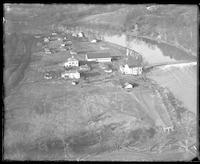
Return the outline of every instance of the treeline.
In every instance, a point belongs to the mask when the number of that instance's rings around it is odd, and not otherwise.
[[[160,7],[156,10],[151,12],[144,9],[142,10],[134,10],[128,14],[125,25],[127,30],[131,30],[134,29],[134,25],[137,24],[138,28],[135,34],[142,36],[147,36],[155,39],[159,38],[159,39],[176,45],[181,46],[190,51],[195,52],[197,51],[197,8],[189,6],[174,6],[168,5],[170,6],[162,6]]]

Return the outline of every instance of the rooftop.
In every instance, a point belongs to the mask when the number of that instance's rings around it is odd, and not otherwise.
[[[80,73],[76,70],[78,69],[72,69],[68,70],[66,70],[62,73],[64,74],[73,73]]]
[[[141,66],[142,59],[140,58],[142,57],[138,57],[137,60],[135,57],[129,56],[128,57],[126,60],[126,64],[130,67],[136,67]]]
[[[87,53],[87,55],[88,59],[97,58],[111,58],[111,57],[110,53],[106,52],[102,53],[96,52],[89,52],[91,53]]]

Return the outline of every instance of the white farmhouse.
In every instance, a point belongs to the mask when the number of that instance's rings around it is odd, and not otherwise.
[[[112,59],[110,54],[108,53],[87,53],[85,57],[86,61],[90,61],[103,62],[111,62],[111,58]]]
[[[138,75],[142,74],[142,67],[129,67],[127,64],[123,66],[120,66],[120,71],[124,74]]]
[[[79,65],[79,61],[78,60],[73,57],[75,56],[70,57],[72,58],[68,58],[67,62],[64,63],[64,67],[78,67]]]
[[[80,77],[80,73],[76,70],[68,70],[70,71],[66,71],[61,74],[61,77],[65,79],[69,78],[72,79],[79,79]]]

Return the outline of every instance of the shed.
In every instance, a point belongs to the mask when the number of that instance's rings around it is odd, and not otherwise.
[[[57,35],[57,33],[53,32],[52,34],[53,36]]]
[[[78,37],[84,37],[84,33],[83,32],[79,32],[78,35]]]
[[[90,43],[96,43],[98,41],[95,39],[90,41],[92,42]]]
[[[48,38],[44,38],[44,42],[49,42],[49,39]]]
[[[129,83],[126,82],[124,85],[124,88],[127,89],[133,88],[133,85]]]
[[[70,53],[72,55],[77,55],[77,52],[71,50]]]

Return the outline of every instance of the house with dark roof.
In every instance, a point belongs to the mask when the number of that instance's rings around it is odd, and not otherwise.
[[[112,56],[111,57],[110,53],[106,52],[99,52],[101,53],[97,52],[90,52],[85,55],[85,60],[88,61],[104,62],[111,62]]]
[[[133,57],[131,56],[127,56],[129,57],[125,59],[126,61],[125,60],[125,65],[121,65],[120,67],[120,71],[124,74],[138,75],[142,74],[143,68],[141,65],[141,60],[137,60]]]
[[[75,59],[73,55],[71,58],[68,58],[67,62],[64,63],[64,67],[78,67],[79,66],[79,62],[76,58]]]

